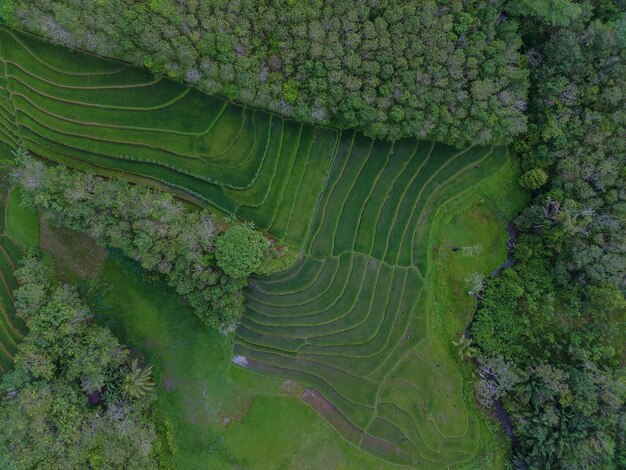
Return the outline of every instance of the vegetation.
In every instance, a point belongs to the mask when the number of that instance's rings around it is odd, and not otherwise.
[[[26,249],[38,246],[39,242],[39,219],[36,213],[31,209],[25,207],[20,204],[22,197],[18,189],[12,188],[7,196],[6,207],[6,235],[17,242]],[[6,178],[1,184],[7,185]]]
[[[419,297],[429,270],[428,251],[430,220],[442,203],[502,170],[508,162],[504,148],[478,148],[462,151],[432,143],[404,141],[395,146],[381,143],[373,152],[362,137],[355,137],[335,161],[329,188],[323,195],[306,253],[312,256],[275,278],[257,281],[248,301],[249,310],[238,329],[235,353],[244,359],[242,365],[294,379],[318,390],[323,395],[302,395],[321,411],[326,399],[336,407],[336,413],[325,415],[339,433],[362,448],[393,462],[437,465],[471,460],[476,454],[473,438],[480,430],[475,416],[457,406],[463,403],[461,380],[449,358],[437,352],[428,337],[425,297]],[[14,179],[22,189],[25,205],[41,207],[50,222],[91,234],[106,245],[116,248],[145,268],[165,274],[168,282],[192,300],[192,296],[171,279],[191,283],[216,245],[215,255],[218,264],[238,262],[227,269],[233,274],[244,274],[259,262],[265,243],[249,226],[231,229],[213,244],[215,233],[210,219],[197,212],[187,212],[168,195],[120,181],[112,181],[59,166],[49,167],[27,156],[21,157]],[[444,417],[430,423],[418,414],[406,413],[420,424],[412,425],[393,410],[404,409],[404,384],[412,384]],[[437,385],[421,383],[410,365],[421,356],[443,365],[441,372],[430,371],[448,391],[450,402],[440,403],[434,400]],[[217,284],[197,284],[198,294],[214,297]],[[378,395],[384,397],[385,406],[375,403]],[[430,441],[424,443],[422,433],[428,433]],[[393,423],[394,428],[385,428],[384,422]]]
[[[343,437],[370,452],[392,462],[431,468],[474,460],[478,451],[473,440],[482,432],[476,416],[463,401],[463,379],[450,355],[440,349],[440,336],[431,336],[430,305],[432,249],[431,229],[439,208],[462,193],[468,199],[492,176],[502,182],[510,166],[505,149],[478,148],[457,153],[449,147],[421,142],[415,147],[406,142],[397,143],[392,153],[387,145],[384,159],[373,149],[365,160],[358,152],[363,145],[356,140],[350,153],[342,153],[335,159],[313,225],[305,257],[292,268],[268,279],[256,279],[248,294],[247,311],[236,332],[235,361],[251,369],[300,382],[315,390],[304,398],[322,414]],[[447,399],[438,399],[443,392]]]
[[[99,303],[103,308],[97,316],[98,323],[108,326],[125,342],[142,352],[154,366],[153,374],[157,399],[153,405],[155,413],[169,423],[172,467],[181,469],[228,468],[238,466],[253,470],[276,470],[293,466],[312,469],[353,467],[362,468],[390,468],[389,464],[352,446],[336,434],[330,426],[305,404],[297,399],[303,388],[293,383],[291,388],[283,385],[283,379],[272,379],[232,365],[232,340],[215,331],[205,328],[183,299],[161,281],[147,282],[136,264],[122,257],[110,256],[102,270],[102,281],[112,286]]]
[[[487,469],[504,465],[492,451],[497,441],[472,401],[497,414],[513,441],[514,468],[620,468],[626,465],[624,356],[625,200],[625,19],[622,2],[590,0],[312,2],[130,1],[71,2],[13,0],[0,7],[0,19],[61,43],[144,65],[153,72],[46,43],[0,26],[0,151],[17,150],[22,164],[16,176],[28,207],[43,207],[50,221],[87,233],[164,278],[188,300],[204,322],[225,332],[235,329],[231,374],[275,399],[277,377],[284,393],[308,403],[347,441],[391,464],[436,468],[464,465]],[[0,241],[1,300],[7,311],[0,325],[0,368],[7,370],[23,331],[14,320],[12,267],[21,254],[10,238],[37,243],[25,212],[9,211]],[[152,369],[125,360],[112,366],[123,401],[152,396]],[[218,465],[252,466],[219,439],[232,434],[211,427],[186,449],[197,457],[206,446],[216,449]],[[205,211],[188,211],[170,195],[100,176],[115,176],[169,191],[182,199],[249,222],[225,230]],[[237,410],[242,404],[213,397],[204,409],[211,422],[239,417],[210,408]],[[252,397],[223,383],[226,372],[211,384],[223,394]],[[262,260],[283,250],[281,243],[300,250],[276,263]],[[48,168],[25,153],[86,171],[86,175],[61,166]],[[505,222],[510,219],[509,260],[502,264]],[[130,324],[145,335],[151,334],[139,315]],[[196,89],[221,95],[244,105],[205,95]],[[232,442],[256,452],[240,435]],[[161,391],[160,407],[174,411]],[[278,243],[270,243],[255,227],[268,232]],[[512,178],[529,194],[526,204]],[[170,414],[180,433],[188,428]],[[267,277],[273,266],[285,270]]]
[[[623,234],[625,149],[623,136],[625,100],[624,75],[624,17],[612,2],[527,2],[516,3],[510,9],[520,15],[531,70],[530,117],[529,130],[514,145],[526,170],[521,181],[527,188],[538,189],[531,203],[515,221],[521,233],[512,255],[520,262],[487,285],[471,332],[483,352],[479,360],[484,378],[480,384],[487,402],[501,396],[520,442],[514,457],[518,468],[622,468],[626,462],[622,423],[626,390],[623,379],[624,337],[623,325],[626,308],[623,293],[626,260]],[[547,9],[547,4],[559,4],[559,10]]]
[[[538,189],[547,183],[548,176],[543,169],[539,168],[534,168],[527,171],[521,176],[520,181],[521,186],[528,189],[533,190]]]
[[[150,365],[142,369],[135,358],[131,363],[130,370],[124,374],[121,389],[124,395],[133,399],[143,397],[153,389],[154,383],[151,379],[152,366]]]
[[[236,279],[247,279],[249,275],[259,270],[268,251],[268,243],[260,232],[256,231],[249,225],[237,225],[234,226],[217,239],[215,253],[217,263],[224,272],[229,276]]]
[[[154,110],[146,109],[133,117],[145,116],[144,128],[132,129],[126,110],[98,113],[104,104],[93,86],[107,88],[106,82],[127,83],[137,71],[80,55],[72,58],[74,70],[55,75],[50,61],[67,53],[6,31],[5,35],[13,46],[5,51],[11,62],[46,68],[46,81],[38,79],[38,87],[46,87],[46,95],[59,97],[45,104],[49,114],[33,109],[15,112],[16,132],[26,146],[50,159],[80,166],[87,161],[94,170],[105,173],[100,163],[112,169],[155,168],[170,181],[186,182],[179,189],[202,188],[210,202],[241,215],[301,248],[306,256],[293,269],[271,279],[255,281],[249,297],[249,310],[237,331],[237,354],[246,358],[239,363],[301,382],[317,391],[302,397],[322,413],[327,403],[337,411],[324,415],[343,436],[368,451],[392,461],[436,465],[473,460],[479,451],[476,438],[482,431],[475,411],[466,407],[461,378],[450,355],[427,335],[426,279],[429,273],[430,227],[437,209],[456,194],[473,192],[486,178],[511,168],[505,147],[482,147],[460,150],[434,142],[405,139],[392,144],[368,139],[360,134],[314,128],[278,121],[281,139],[263,141],[262,149],[269,145],[281,151],[266,150],[250,162],[251,183],[238,189],[233,183],[239,172],[221,172],[206,165],[205,176],[188,176],[179,165],[189,160],[173,153],[157,165],[119,157],[116,147],[131,130],[135,136],[123,145],[146,161],[154,161],[160,150],[133,139],[158,139],[159,132],[149,131],[164,124]],[[70,136],[60,128],[51,132],[45,140],[34,134],[30,116],[50,116],[61,127],[77,122],[79,104],[60,108],[67,85],[91,103],[89,117],[83,116],[85,129],[80,145],[89,152],[68,146],[62,153],[54,151],[69,142]],[[203,111],[221,130],[211,135],[223,137],[231,127],[244,130],[229,135],[255,136],[246,131],[247,122],[276,122],[257,111],[252,121],[245,117],[249,110],[202,97]],[[35,88],[17,92],[23,80],[32,80],[17,66],[7,76],[13,102],[27,108],[19,96],[38,95]],[[441,413],[426,416],[430,411],[413,408],[421,399],[412,392],[409,404],[402,403],[405,392],[393,379],[406,380],[428,399],[428,408]],[[157,96],[133,87],[121,88],[116,84],[116,99],[128,104]],[[224,149],[223,168],[241,163],[239,151],[227,151],[247,141],[230,136],[219,149]],[[410,369],[411,363],[440,364],[439,371]],[[436,402],[437,386],[448,389],[449,401]],[[110,157],[100,160],[92,142],[100,142]],[[418,378],[424,373],[438,377],[438,383],[425,384]],[[377,390],[385,393],[386,405],[376,405]],[[155,89],[165,94],[173,84],[165,82]],[[294,357],[295,350],[306,336],[308,344]],[[39,44],[36,62],[28,44]],[[397,370],[393,377],[383,374],[395,365]],[[394,413],[394,406],[407,410],[408,415]],[[263,322],[260,304],[268,300]],[[222,183],[210,182],[207,176],[222,178]],[[199,140],[194,135],[197,147],[213,140]],[[61,82],[51,88],[52,75]],[[99,71],[87,81],[89,70]],[[64,186],[53,183],[52,191]],[[180,126],[172,119],[166,125]],[[62,207],[71,206],[65,198]],[[386,427],[387,419],[395,428]]]
[[[1,389],[5,395],[0,403],[0,465],[6,469],[55,468],[61,463],[72,468],[156,468],[159,460],[156,430],[147,409],[155,396],[144,387],[144,394],[124,394],[125,376],[130,354],[107,329],[93,324],[88,307],[82,302],[74,288],[58,285],[46,265],[36,258],[31,256],[24,259],[16,274],[19,286],[15,293],[17,315],[26,322],[28,332],[19,346],[15,359],[15,369],[3,375]],[[130,371],[137,363],[133,360]]]
[[[23,236],[20,241],[36,239],[38,230],[36,224],[36,214],[30,214],[20,208],[17,199],[13,197],[6,182],[6,174],[2,174],[0,182],[0,373],[5,373],[11,369],[18,346],[25,334],[26,327],[22,319],[16,315],[13,290],[17,288],[17,282],[13,272],[24,255],[26,247],[17,242],[9,232]]]
[[[232,104],[214,97],[210,97],[166,79],[155,79],[143,70],[54,47],[39,40],[0,28],[0,55],[6,65],[0,68],[0,140],[14,149],[23,147],[50,160],[111,177],[121,177],[171,191],[195,203],[208,204],[222,212],[253,221],[259,229],[266,230],[277,240],[299,249],[306,240],[315,205],[323,186],[325,177],[340,140],[350,143],[354,133],[339,134],[336,130],[309,126]]]
[[[103,280],[113,287],[100,302],[113,308],[102,310],[97,318],[135,348],[139,348],[155,365],[155,379],[159,396],[154,409],[171,423],[172,435],[177,450],[173,457],[173,463],[176,468],[228,467],[234,465],[255,469],[284,468],[304,462],[308,468],[333,468],[352,465],[361,468],[393,468],[390,463],[370,456],[345,442],[311,410],[295,400],[305,392],[305,387],[281,378],[272,380],[231,365],[231,344],[221,336],[204,329],[179,296],[173,295],[162,282],[147,282],[139,267],[119,256],[111,256],[103,269]],[[438,280],[437,285],[453,289],[468,269],[492,270],[501,260],[506,246],[500,226],[511,214],[512,207],[487,220],[495,210],[481,202],[480,217],[471,223],[464,219],[451,224],[447,221],[457,213],[468,213],[478,197],[470,201],[464,196],[462,206],[455,206],[438,225],[458,246],[481,244],[485,250],[472,258],[463,257],[449,249],[439,251],[448,260],[436,269],[438,273],[449,273],[448,263],[461,264],[464,270],[450,279]],[[463,316],[453,320],[446,317],[444,324],[452,326],[449,338],[438,333],[433,339],[439,344],[448,345],[464,327],[472,310],[473,300],[462,290],[457,296],[445,296],[446,304],[439,307],[442,313],[463,311]],[[479,441],[486,447],[481,453],[481,459],[494,459],[497,447],[486,430],[481,428]],[[498,190],[511,185],[514,174],[506,166],[489,185]],[[511,193],[481,193],[487,185],[482,184],[480,197],[490,196],[489,200],[510,200]],[[492,460],[481,460],[474,468],[490,468],[499,466]],[[451,225],[456,228],[453,234],[446,231]],[[57,254],[63,256],[64,249]]]
[[[103,245],[119,250],[127,256],[139,262],[143,268],[165,276],[170,284],[186,297],[198,315],[209,326],[227,328],[238,320],[243,312],[243,298],[241,291],[249,274],[259,265],[268,248],[262,235],[249,227],[233,227],[223,232],[214,221],[209,212],[186,211],[183,205],[170,195],[120,180],[109,180],[86,173],[70,170],[63,166],[48,167],[31,157],[22,155],[18,160],[18,167],[13,174],[13,180],[22,190],[24,204],[28,207],[41,209],[52,224],[87,233]]]
[[[108,0],[95,3],[56,0],[43,2],[15,1],[15,20],[24,28],[49,38],[62,45],[125,59],[164,75],[185,81],[204,91],[309,122],[363,129],[366,135],[394,140],[404,136],[434,138],[458,145],[506,142],[525,128],[527,78],[516,23],[502,15],[503,1],[455,0],[449,2],[386,0],[378,3],[351,1],[336,2],[275,0],[261,5],[254,1],[126,2],[122,0]]]

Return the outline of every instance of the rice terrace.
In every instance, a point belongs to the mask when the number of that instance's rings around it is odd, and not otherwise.
[[[504,410],[517,400],[495,391],[487,414],[476,403],[490,384],[504,384],[506,352],[483,357],[477,344],[485,351],[485,330],[496,336],[516,324],[513,319],[501,326],[472,318],[477,308],[489,309],[509,301],[482,298],[487,279],[520,279],[502,272],[519,261],[511,259],[517,230],[506,226],[530,200],[519,184],[520,165],[511,146],[494,142],[481,145],[450,145],[437,138],[404,137],[392,140],[369,137],[360,130],[328,123],[314,124],[200,90],[132,64],[60,46],[0,24],[0,149],[2,180],[0,234],[0,373],[7,373],[28,330],[38,328],[29,316],[15,314],[26,302],[21,286],[29,276],[18,264],[35,245],[43,248],[43,264],[55,265],[62,282],[77,283],[77,294],[93,311],[97,324],[110,329],[131,348],[110,385],[81,386],[89,406],[106,407],[109,418],[115,422],[109,403],[130,403],[154,392],[154,401],[141,412],[157,420],[155,439],[161,439],[159,459],[169,459],[171,468],[503,468],[511,453],[505,432],[525,434]],[[84,232],[92,236],[98,231],[64,223],[76,232],[54,232],[64,222],[54,194],[19,205],[30,183],[24,176],[18,190],[8,182],[15,155],[32,168],[65,166],[81,172],[30,175],[31,181],[68,181],[64,197],[90,198],[71,181],[84,171],[102,178],[87,176],[87,191],[97,195],[105,181],[124,181],[122,188],[141,202],[165,193],[154,212],[155,222],[171,206],[177,217],[202,209],[214,218],[206,237],[226,237],[233,226],[259,231],[276,260],[244,275],[241,284],[225,285],[226,273],[219,238],[209,242],[203,256],[215,275],[210,282],[223,288],[210,306],[236,305],[243,285],[243,315],[234,322],[222,324],[220,333],[208,329],[192,314],[203,307],[175,269],[175,258],[150,263],[137,254],[157,244],[140,235],[133,250],[114,241],[105,255]],[[89,468],[102,468],[92,449],[104,449],[102,442],[89,451]],[[558,219],[550,198],[543,213]],[[123,220],[120,230],[132,230],[136,222]],[[511,383],[523,383],[536,369],[529,375],[517,374]],[[166,277],[144,274],[141,268],[166,273]],[[91,217],[101,210],[88,208],[81,217]],[[120,468],[142,468],[142,464],[120,464]],[[525,444],[516,443],[512,452],[521,452]],[[15,374],[7,387],[22,380]]]
[[[362,448],[395,463],[452,465],[474,457],[479,426],[463,405],[461,378],[446,354],[438,351],[428,336],[428,315],[425,292],[429,263],[429,224],[439,206],[494,174],[507,163],[505,147],[471,148],[462,150],[428,141],[402,140],[393,144],[364,138],[360,133],[312,127],[206,96],[168,80],[156,80],[137,69],[39,45],[29,38],[3,29],[3,138],[55,161],[108,174],[125,174],[136,180],[162,183],[228,213],[250,220],[281,241],[303,249],[304,257],[292,268],[269,278],[255,279],[248,291],[248,310],[236,333],[234,353],[250,368],[301,382],[312,388],[302,397],[318,407],[342,436]]]

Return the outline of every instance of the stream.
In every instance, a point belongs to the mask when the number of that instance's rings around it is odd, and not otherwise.
[[[504,270],[517,264],[519,260],[512,258],[514,248],[517,242],[518,229],[511,221],[507,226],[508,239],[507,242],[507,259],[495,270],[490,274],[494,277],[499,276]],[[503,405],[502,401],[499,397],[494,403],[495,414],[507,435],[511,439],[512,450],[515,451],[518,445],[518,439],[514,432],[510,418]]]

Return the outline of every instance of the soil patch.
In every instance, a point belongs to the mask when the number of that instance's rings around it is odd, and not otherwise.
[[[107,256],[106,250],[98,245],[92,238],[70,229],[54,227],[47,222],[44,217],[40,217],[40,247],[49,252],[54,258],[57,276],[64,282],[73,282],[76,277],[84,279],[91,279],[99,276]]]
[[[411,463],[411,459],[406,452],[388,442],[367,434],[366,433],[361,443],[361,448],[366,451],[374,453],[387,459],[403,461],[407,465]]]
[[[227,427],[231,422],[235,421],[239,423],[243,423],[245,417],[248,413],[252,405],[252,399],[243,398],[237,401],[237,405],[232,408],[237,411],[235,412],[232,410],[227,411],[223,410],[219,412],[219,423]]]
[[[349,422],[335,406],[314,389],[306,388],[301,396],[302,400],[313,407],[318,414],[328,421],[337,432],[345,439],[357,445],[361,439],[363,432]]]

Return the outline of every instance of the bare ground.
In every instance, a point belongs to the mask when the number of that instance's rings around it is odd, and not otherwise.
[[[97,278],[107,257],[107,251],[96,244],[94,240],[83,234],[69,229],[54,227],[47,222],[44,217],[40,217],[40,247],[51,254],[55,261],[57,276],[63,281],[70,281],[73,273],[80,278],[88,279]]]

